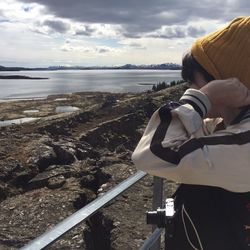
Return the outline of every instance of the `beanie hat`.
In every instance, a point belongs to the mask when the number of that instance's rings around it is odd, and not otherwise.
[[[196,40],[191,49],[191,53],[201,66],[216,79],[224,79],[232,77],[236,77],[244,84],[250,89],[250,16],[236,18],[227,26]]]

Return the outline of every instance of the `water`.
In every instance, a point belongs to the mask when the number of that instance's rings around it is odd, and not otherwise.
[[[23,113],[28,114],[35,113],[39,113],[39,110],[33,109],[31,110],[24,110]]]
[[[20,124],[34,121],[40,118],[36,118],[30,117],[28,118],[21,118],[9,120],[0,121],[0,127],[2,127],[16,124]]]
[[[86,91],[96,91],[119,92],[140,92],[152,89],[152,85],[163,81],[168,82],[181,79],[179,70],[62,70],[60,71],[34,71],[4,72],[0,72],[0,75],[22,75],[34,77],[45,77],[50,79],[38,80],[17,79],[6,80],[0,79],[0,100],[7,99],[14,99],[39,98],[54,94],[59,94]]]
[[[78,107],[68,106],[57,106],[55,112],[58,113],[63,113],[72,112],[80,110]]]

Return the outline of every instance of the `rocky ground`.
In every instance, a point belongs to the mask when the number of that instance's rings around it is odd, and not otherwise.
[[[50,96],[44,100],[15,101],[0,103],[0,121],[20,118],[35,117],[39,119],[30,123],[0,127],[0,249],[18,249],[56,224],[137,171],[131,161],[131,154],[136,145],[147,122],[153,111],[167,100],[177,100],[183,91],[185,86],[176,86],[162,91],[137,94],[116,94],[91,92],[70,94],[59,96]],[[107,249],[138,249],[151,232],[151,226],[145,224],[145,212],[152,208],[152,178],[148,176],[125,192],[85,222],[64,236],[47,249],[86,249],[90,250]],[[78,107],[78,111],[71,113],[55,113],[55,108],[60,105],[67,105]],[[169,183],[166,189],[167,195],[171,194],[175,188],[175,183]],[[23,110],[40,110],[35,113],[27,113]]]

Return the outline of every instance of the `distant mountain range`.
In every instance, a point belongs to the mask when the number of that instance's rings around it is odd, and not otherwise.
[[[100,69],[104,70],[109,69],[147,69],[174,70],[179,70],[181,69],[181,65],[173,63],[165,63],[163,64],[159,64],[141,65],[127,64],[120,66],[109,66],[111,67],[105,66],[93,66],[89,67],[77,66],[53,66],[42,68],[41,67],[37,68],[15,67],[5,67],[0,65],[0,71],[18,71],[37,70],[83,70]]]

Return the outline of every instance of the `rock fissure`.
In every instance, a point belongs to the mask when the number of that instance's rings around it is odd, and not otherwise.
[[[146,122],[162,100],[172,93],[170,88],[166,91],[140,94],[78,93],[70,95],[59,105],[72,105],[82,109],[69,115],[62,115],[54,114],[52,110],[57,106],[52,97],[42,101],[27,101],[5,104],[0,107],[2,114],[6,119],[17,118],[22,109],[30,109],[35,107],[41,110],[41,119],[30,124],[0,128],[1,161],[0,166],[0,222],[2,226],[0,230],[0,249],[17,249],[69,216],[137,171],[131,161],[131,154],[143,131]],[[77,227],[47,249],[55,249],[138,249],[151,230],[145,223],[144,211],[151,208],[152,196],[152,181],[151,177],[147,177],[108,204],[81,226]],[[14,113],[8,117],[10,109]],[[11,241],[11,235],[16,239]],[[176,99],[180,98],[176,94]]]

